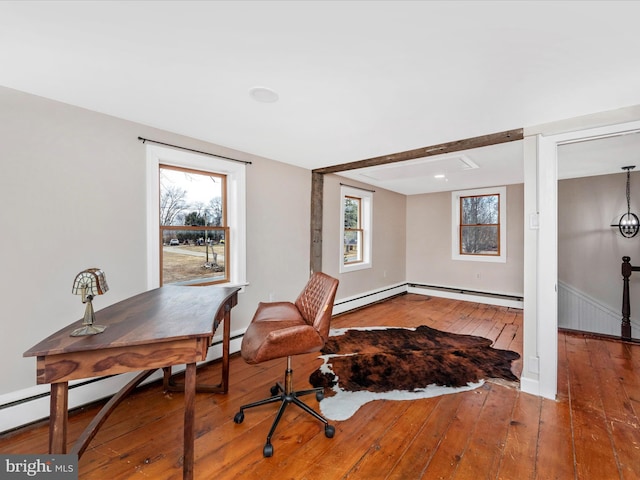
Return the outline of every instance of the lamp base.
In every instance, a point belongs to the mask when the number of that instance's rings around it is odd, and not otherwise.
[[[90,324],[92,325],[85,325],[73,331],[69,336],[80,336],[93,335],[101,333],[106,329],[106,326],[100,325]]]
[[[86,304],[85,312],[82,327],[75,329],[69,336],[82,336],[93,335],[101,333],[108,327],[94,324],[95,316],[92,304],[92,296],[88,295],[85,302]]]

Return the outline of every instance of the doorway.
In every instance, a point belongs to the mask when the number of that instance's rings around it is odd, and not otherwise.
[[[529,222],[525,234],[525,334],[523,378],[521,384],[523,391],[554,399],[557,391],[557,335],[558,321],[557,314],[558,300],[557,296],[558,280],[558,231],[557,227],[558,149],[561,145],[640,131],[640,120],[594,128],[548,135],[538,134],[525,136],[525,222]]]

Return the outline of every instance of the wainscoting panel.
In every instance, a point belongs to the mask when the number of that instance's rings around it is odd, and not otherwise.
[[[615,336],[620,336],[621,330],[621,308],[617,311],[567,284],[559,281],[558,286],[558,326],[562,328]],[[640,323],[632,317],[632,338],[639,338]]]

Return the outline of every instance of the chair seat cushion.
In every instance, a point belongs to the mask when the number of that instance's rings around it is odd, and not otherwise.
[[[306,322],[294,304],[287,302],[274,302],[270,303],[260,303],[252,321],[244,335],[241,348],[242,357],[247,363],[254,364],[277,358],[318,351],[323,347],[324,341],[314,327]]]

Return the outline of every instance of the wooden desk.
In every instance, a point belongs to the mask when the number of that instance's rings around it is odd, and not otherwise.
[[[51,383],[49,453],[66,453],[68,410],[68,381],[78,379],[144,370],[107,403],[75,443],[70,453],[76,453],[80,457],[93,437],[112,411],[135,387],[159,368],[165,369],[165,383],[167,379],[167,367],[185,364],[184,454],[183,479],[193,479],[196,376],[196,362],[205,360],[212,338],[219,323],[224,321],[223,344],[223,366],[222,381],[218,391],[226,391],[228,384],[228,361],[230,333],[230,311],[237,303],[237,288],[209,286],[165,286],[135,296],[96,312],[96,324],[108,326],[104,332],[93,336],[71,337],[70,333],[82,324],[80,320],[58,331],[24,353],[24,357],[37,356],[37,384]]]

